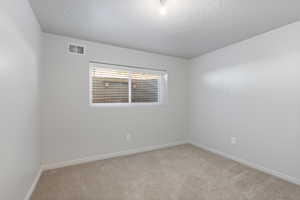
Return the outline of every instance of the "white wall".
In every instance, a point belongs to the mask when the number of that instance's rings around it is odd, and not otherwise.
[[[48,34],[43,34],[42,83],[42,150],[43,164],[50,164],[95,155],[115,152],[153,145],[157,145],[181,141],[186,138],[187,128],[187,106],[186,102],[187,92],[187,66],[188,62],[186,60],[106,45],[89,42]],[[155,106],[121,107],[91,107],[89,104],[89,61],[97,61],[120,64],[164,69],[168,70],[169,78],[169,105]],[[74,55],[67,52],[69,42],[85,45],[87,49],[86,55],[82,56]],[[128,133],[132,133],[132,141],[127,143],[125,135]]]
[[[298,22],[242,42],[193,59],[190,70],[190,104],[191,128],[190,140],[197,143],[233,156],[243,159],[260,166],[277,171],[300,180],[300,92],[300,23]],[[232,146],[229,139],[233,136],[237,138],[238,144]]]
[[[0,104],[0,156],[1,160],[0,165],[0,200],[23,200],[39,170],[40,162],[40,148],[39,125],[38,94],[38,77],[40,34],[40,28],[38,24],[27,0],[1,0],[0,3],[0,84],[1,97]]]

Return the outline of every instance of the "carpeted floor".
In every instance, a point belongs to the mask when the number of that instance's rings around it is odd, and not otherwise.
[[[226,159],[191,145],[181,145],[175,147],[144,153],[128,156],[105,160],[44,172],[31,199],[34,200],[300,200],[300,186],[288,183],[284,181],[256,170]]]

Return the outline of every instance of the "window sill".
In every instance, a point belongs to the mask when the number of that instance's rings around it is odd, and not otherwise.
[[[165,104],[159,103],[90,103],[90,106],[93,107],[140,107],[157,106],[161,106]]]

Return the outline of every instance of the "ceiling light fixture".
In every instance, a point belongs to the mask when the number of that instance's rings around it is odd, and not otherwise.
[[[160,0],[161,7],[160,8],[160,14],[164,16],[168,13],[167,12],[165,5],[167,0]]]

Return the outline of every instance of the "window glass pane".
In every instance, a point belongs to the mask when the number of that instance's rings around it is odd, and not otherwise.
[[[92,71],[92,103],[129,103],[128,86],[128,82],[129,74],[128,72],[124,70],[104,68],[94,67]]]
[[[131,86],[132,94],[131,93],[132,102],[139,103],[159,103],[160,75],[153,74],[147,73],[139,73],[133,72],[132,75],[132,82]]]

